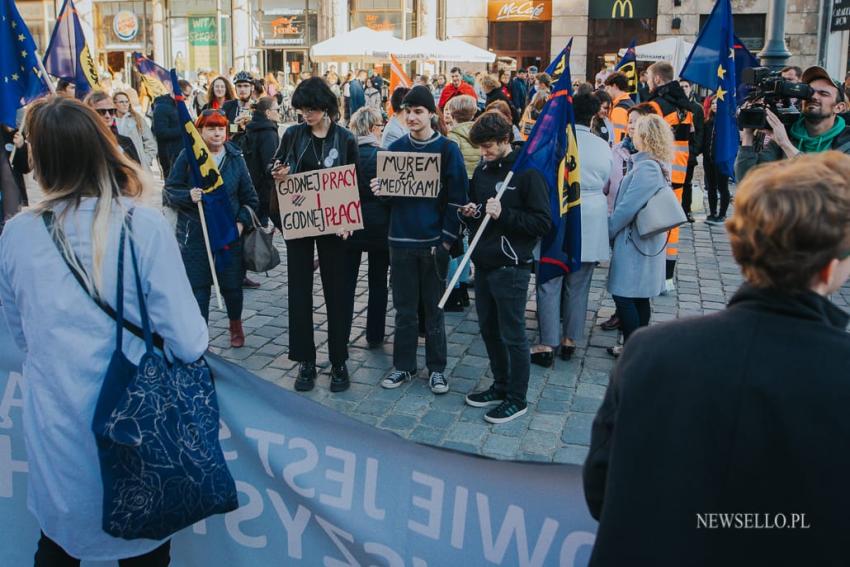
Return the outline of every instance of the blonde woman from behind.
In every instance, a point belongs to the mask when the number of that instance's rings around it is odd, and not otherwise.
[[[634,226],[637,214],[659,189],[670,186],[670,167],[673,157],[674,140],[670,128],[659,115],[647,115],[639,118],[635,124],[633,141],[638,152],[632,157],[632,167],[621,183],[608,225],[609,239],[614,242],[607,289],[613,296],[621,322],[625,343],[636,329],[648,325],[651,313],[650,298],[660,295],[665,283],[665,249],[667,237],[665,233],[645,238],[640,236]],[[618,357],[623,347],[609,347],[608,352]]]

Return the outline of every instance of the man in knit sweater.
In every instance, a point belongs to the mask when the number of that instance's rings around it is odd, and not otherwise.
[[[431,129],[431,121],[436,112],[433,96],[427,87],[417,85],[404,97],[405,119],[408,133],[390,145],[389,151],[441,154],[441,183],[437,198],[391,197],[389,240],[391,261],[393,302],[396,310],[393,362],[394,370],[381,382],[384,388],[396,388],[412,378],[417,373],[418,307],[420,300],[424,307],[426,335],[426,363],[429,373],[429,385],[434,394],[444,394],[449,388],[446,376],[447,348],[443,312],[437,305],[445,287],[451,247],[459,236],[460,224],[457,210],[468,202],[468,178],[458,145]],[[378,181],[373,179],[372,190],[377,191]]]

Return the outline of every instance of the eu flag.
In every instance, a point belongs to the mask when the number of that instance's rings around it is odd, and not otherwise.
[[[50,91],[41,71],[36,54],[36,46],[29,30],[12,0],[0,0],[0,63],[0,122],[12,128],[16,128],[16,112],[21,107]]]
[[[630,94],[632,99],[635,100],[638,92],[638,77],[636,67],[636,41],[633,39],[627,49],[623,56],[615,67],[613,71],[623,73],[626,77],[628,81],[628,89],[626,92]]]
[[[72,0],[65,0],[56,22],[49,44],[44,56],[44,65],[47,72],[58,78],[66,80],[74,84],[77,98],[82,99],[91,90],[99,86],[97,69],[86,42],[76,9]]]
[[[542,283],[580,267],[581,232],[579,168],[572,100],[571,77],[567,60],[553,89],[553,93],[533,128],[513,168],[515,174],[531,168],[536,169],[544,178],[549,189],[550,209],[553,225],[541,244],[541,255],[537,279]]]
[[[170,78],[179,118],[184,127],[184,146],[194,186],[204,190],[203,205],[211,248],[216,257],[217,263],[226,256],[229,246],[239,238],[236,221],[232,212],[229,197],[223,187],[223,181],[213,158],[193,122],[178,84],[176,70],[171,69]]]
[[[134,52],[132,56],[134,67],[140,74],[144,84],[152,98],[172,93],[174,90],[172,84],[172,80],[169,71],[157,64],[140,53]]]
[[[736,36],[734,37],[735,61],[735,75],[737,83],[737,92],[736,101],[742,101],[746,99],[750,90],[750,85],[742,84],[741,79],[743,75],[743,69],[750,67],[758,67],[760,64],[759,60],[749,51],[740,39]]]
[[[721,172],[733,178],[734,164],[738,149],[739,139],[736,117],[736,56],[734,27],[730,0],[718,0],[700,34],[681,72],[681,77],[690,81],[715,90],[717,109],[715,121],[716,136],[715,155],[716,162]]]

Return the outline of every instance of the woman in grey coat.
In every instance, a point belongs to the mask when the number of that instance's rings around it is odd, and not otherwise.
[[[622,325],[624,343],[637,328],[648,325],[651,313],[650,298],[658,296],[664,288],[665,278],[665,249],[667,237],[665,233],[642,239],[635,228],[634,221],[639,212],[659,189],[670,185],[669,165],[672,161],[674,140],[671,130],[660,116],[642,116],[635,125],[634,142],[638,153],[632,157],[632,167],[621,183],[612,214],[609,219],[609,237],[613,243],[613,254],[609,273],[608,290],[613,296]],[[618,357],[623,347],[608,348],[610,354]]]

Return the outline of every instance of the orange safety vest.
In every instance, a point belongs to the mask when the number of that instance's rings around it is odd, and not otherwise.
[[[674,107],[664,99],[658,98],[649,102],[671,127],[674,135],[674,158],[671,167],[672,188],[680,204],[682,203],[683,186],[686,178],[689,158],[689,139],[693,124],[693,115],[690,110]],[[668,260],[676,260],[678,256],[679,227],[670,230],[668,242],[667,255]]]
[[[628,120],[628,108],[632,106],[630,95],[625,92],[613,100],[609,116],[612,123],[614,136],[613,143],[618,145],[627,134]]]

